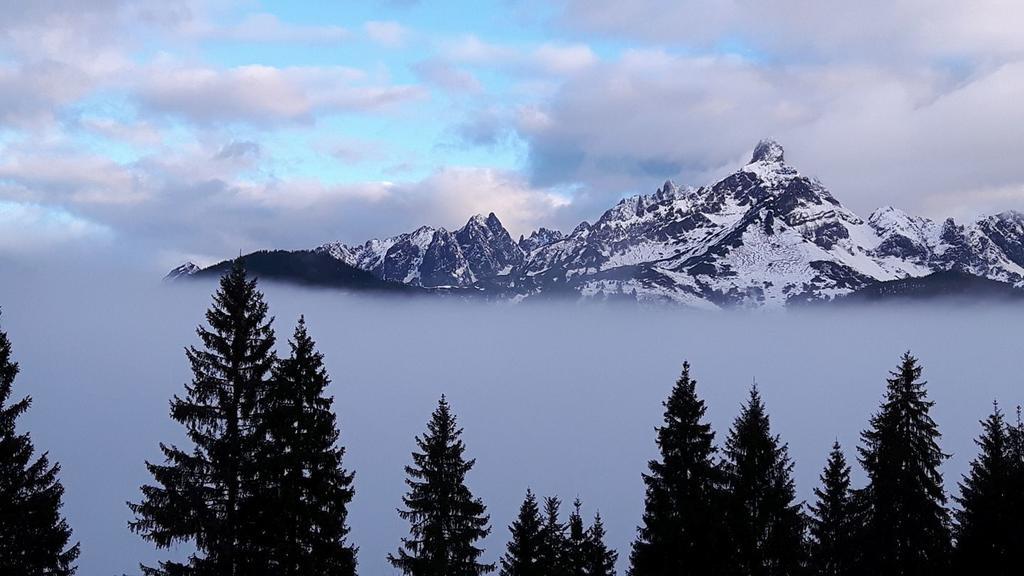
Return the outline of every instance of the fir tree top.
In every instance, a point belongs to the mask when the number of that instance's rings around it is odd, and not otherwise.
[[[748,400],[735,420],[728,436],[724,452],[727,458],[726,468],[730,501],[729,516],[730,534],[735,542],[737,567],[740,573],[779,576],[797,574],[803,563],[804,518],[801,511],[801,504],[795,502],[795,485],[792,475],[793,464],[788,455],[788,448],[777,435],[772,434],[768,415],[756,384],[750,390]]]
[[[850,477],[851,469],[838,441],[834,441],[825,467],[819,478],[821,485],[813,490],[817,501],[810,507],[812,514],[810,525],[810,564],[814,573],[823,576],[850,576],[854,574],[855,543],[854,538],[855,526]]]
[[[929,400],[925,386],[927,382],[921,379],[923,369],[909,351],[901,357],[899,366],[887,381],[887,389],[880,409],[870,420],[871,427],[861,434],[863,445],[859,450],[862,464],[873,482],[885,482],[909,475],[920,481],[915,484],[925,491],[927,497],[942,505],[946,504],[946,496],[942,488],[942,478],[938,467],[950,456],[942,452],[938,444],[941,435],[935,422],[929,413],[935,402]]]
[[[661,451],[665,466],[672,467],[676,460],[687,460],[691,466],[694,460],[701,460],[714,453],[714,434],[710,424],[702,421],[706,412],[705,402],[696,395],[697,381],[690,376],[690,363],[684,362],[681,373],[675,384],[669,397],[664,403],[664,424],[657,428],[657,444]],[[651,466],[652,472],[661,465],[652,460]]]
[[[542,535],[543,521],[536,496],[532,491],[528,489],[516,519],[509,527],[511,538],[507,545],[507,551],[501,559],[501,576],[547,576],[541,571],[538,563],[542,545]]]
[[[975,440],[981,451],[971,463],[970,469],[959,484],[960,496],[955,498],[960,507],[955,513],[956,547],[954,557],[957,573],[975,573],[996,576],[1008,576],[1019,572],[1020,540],[1024,534],[1024,521],[1019,516],[1021,511],[1014,506],[1020,499],[1019,479],[1015,477],[1015,467],[1010,430],[997,403],[993,403],[993,412],[982,423],[982,435]]]
[[[479,563],[483,550],[474,544],[490,532],[488,516],[483,501],[474,497],[465,483],[465,477],[475,464],[475,460],[464,458],[465,447],[461,439],[462,429],[458,427],[445,396],[442,396],[428,423],[426,433],[415,438],[419,451],[412,454],[413,465],[405,467],[409,492],[402,498],[406,508],[399,510],[399,516],[410,522],[410,537],[402,539],[402,545],[397,555],[389,555],[389,562],[410,576],[447,576],[453,574],[473,576],[493,571],[495,565]]]
[[[869,429],[861,433],[862,445],[859,449],[860,461],[868,477],[868,485],[859,492],[865,515],[862,546],[873,552],[863,555],[867,565],[861,567],[861,572],[884,574],[919,574],[940,572],[946,569],[950,547],[949,515],[939,467],[948,457],[937,444],[941,434],[929,413],[934,404],[927,396],[921,366],[908,351],[901,358],[898,368],[891,373],[880,410],[871,419]]]

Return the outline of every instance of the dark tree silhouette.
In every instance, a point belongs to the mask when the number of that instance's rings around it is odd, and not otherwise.
[[[257,404],[267,389],[269,373],[275,361],[272,351],[275,338],[262,293],[258,290],[256,280],[248,278],[240,258],[222,278],[206,317],[209,326],[196,329],[203,348],[190,347],[186,352],[194,375],[184,398],[176,396],[171,401],[170,417],[183,425],[192,444],[191,450],[161,443],[164,464],[146,463],[155,483],[142,487],[143,500],[129,505],[136,517],[128,526],[160,549],[189,542],[196,548],[185,563],[164,560],[157,568],[142,566],[146,575],[211,574],[221,576],[251,576],[267,570],[268,558],[260,544],[264,527],[259,525],[256,498],[261,464],[255,458],[260,443]]]
[[[79,544],[68,545],[73,532],[61,513],[64,489],[59,479],[60,467],[58,463],[50,464],[46,452],[34,458],[34,446],[28,433],[18,434],[15,421],[30,408],[31,397],[12,402],[13,384],[20,367],[11,358],[12,349],[7,334],[0,330],[0,574],[11,575],[70,576],[76,572],[75,562],[80,551]]]
[[[501,566],[500,571],[501,576],[547,576],[541,571],[540,559],[543,543],[543,522],[536,497],[532,491],[528,489],[517,518],[509,527],[511,538],[507,546],[507,550],[500,562]]]
[[[664,424],[656,430],[660,459],[648,462],[649,472],[643,476],[646,488],[644,518],[631,550],[629,574],[633,576],[651,576],[714,575],[726,573],[729,561],[722,503],[721,487],[724,481],[720,467],[715,461],[714,433],[704,420],[706,405],[696,394],[696,380],[691,378],[689,364],[684,362],[682,372],[665,403]]]
[[[587,533],[588,547],[588,552],[586,556],[585,571],[586,576],[615,576],[616,572],[615,567],[618,557],[618,553],[608,548],[604,541],[605,535],[605,528],[600,513],[597,513]]]
[[[591,545],[590,536],[585,526],[581,513],[582,504],[579,498],[575,498],[566,527],[566,573],[572,576],[586,576]]]
[[[1014,546],[1015,524],[1019,522],[1012,504],[1014,498],[1024,485],[1013,485],[1013,467],[1009,431],[1002,413],[995,404],[992,414],[982,422],[983,433],[976,441],[981,451],[973,461],[969,472],[960,484],[960,496],[955,499],[961,508],[955,512],[956,525],[955,529],[956,543],[954,554],[955,572],[959,574],[975,573],[996,576],[1007,576],[1020,573],[1020,561],[1024,552]]]
[[[728,520],[734,548],[735,569],[741,574],[748,576],[789,576],[802,573],[805,564],[804,529],[805,522],[800,503],[795,502],[795,486],[792,477],[793,465],[788,455],[788,449],[778,436],[771,433],[769,418],[757,388],[753,386],[748,401],[734,422],[725,446],[727,480],[729,493]]]
[[[833,445],[825,468],[820,477],[821,486],[815,489],[816,502],[811,507],[812,516],[810,520],[810,572],[817,576],[853,576],[855,572],[855,549],[856,512],[852,499],[851,482],[850,477],[851,469],[837,440]]]
[[[543,573],[552,576],[562,576],[568,573],[569,567],[569,545],[566,525],[560,522],[560,511],[561,501],[556,497],[546,497],[544,504],[544,523],[541,530],[542,542],[539,558],[539,564]]]
[[[403,539],[397,555],[388,555],[389,562],[408,576],[475,576],[493,571],[495,565],[478,562],[483,550],[475,544],[489,533],[488,518],[483,501],[474,497],[465,483],[466,474],[471,470],[475,462],[464,458],[465,446],[461,439],[462,429],[457,427],[455,418],[446,399],[443,395],[437,408],[433,413],[426,433],[415,439],[420,451],[412,453],[413,465],[405,468],[409,490],[403,501],[406,509],[399,509],[399,515],[410,523],[410,536]]]
[[[920,364],[908,352],[902,356],[899,367],[892,374],[880,409],[871,419],[870,428],[862,433],[860,459],[869,483],[857,496],[862,506],[863,526],[860,536],[861,560],[858,573],[885,576],[941,574],[948,569],[950,546],[949,517],[939,467],[947,457],[938,446],[940,434],[930,414],[933,402],[928,400]]]
[[[312,574],[327,576],[351,576],[355,574],[355,548],[347,543],[347,507],[353,496],[353,476],[342,467],[344,449],[338,446],[339,433],[332,407],[333,399],[324,395],[330,380],[323,363],[323,357],[307,332],[304,318],[300,317],[290,344],[290,356],[280,361],[273,371],[272,384],[260,401],[260,438],[264,439],[258,451],[261,478],[257,513],[262,515],[259,525],[266,527],[264,545],[268,555],[268,568],[278,576],[300,576]]]

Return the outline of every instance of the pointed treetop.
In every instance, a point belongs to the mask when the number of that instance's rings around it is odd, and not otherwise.
[[[767,138],[760,141],[754,149],[750,163],[761,162],[773,162],[784,163],[784,148],[772,138]]]

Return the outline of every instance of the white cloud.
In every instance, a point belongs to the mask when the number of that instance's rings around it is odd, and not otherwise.
[[[610,0],[568,0],[561,19],[565,26],[578,30],[613,34],[641,41],[675,45],[714,46],[722,41],[739,40],[769,51],[783,51],[799,58],[828,57],[843,60],[873,60],[887,63],[902,62],[906,59],[966,56],[986,58],[1018,57],[1024,52],[1024,35],[1020,34],[1019,24],[1024,18],[1024,4],[1014,0],[893,0],[885,2],[849,2],[841,0],[808,1],[804,0],[724,0],[713,2],[697,0],[637,0],[627,3]]]
[[[413,70],[422,81],[454,93],[478,93],[482,91],[482,84],[471,72],[457,67],[450,63],[439,59],[429,59],[413,64]]]
[[[296,67],[282,68],[260,65],[243,66],[226,69],[165,64],[157,64],[150,68],[138,88],[139,97],[146,106],[155,111],[174,114],[202,124],[244,121],[259,124],[273,124],[279,122],[311,122],[319,112],[376,112],[424,96],[423,88],[413,85],[400,85],[371,81],[362,70],[344,67]]]
[[[112,238],[111,229],[71,213],[62,208],[28,203],[22,203],[0,200],[0,253],[22,255],[44,255],[51,250],[62,249],[85,243],[108,243]]]
[[[230,25],[217,26],[206,24],[198,24],[189,32],[197,36],[203,37],[244,42],[312,43],[334,43],[349,39],[352,35],[346,28],[334,25],[307,25],[284,22],[274,14],[266,13],[247,14],[240,22]]]
[[[584,70],[596,64],[598,60],[597,56],[587,44],[577,43],[559,43],[551,42],[538,45],[518,46],[487,42],[475,35],[470,34],[446,43],[442,50],[444,57],[450,61],[473,65],[497,67],[521,74],[544,74],[560,76]]]
[[[392,21],[369,21],[364,24],[364,29],[368,37],[373,41],[381,45],[388,47],[399,47],[403,45],[409,36],[409,30],[398,22]]]
[[[899,71],[859,64],[770,65],[728,56],[687,57],[658,50],[634,50],[567,80],[551,100],[520,110],[518,132],[529,144],[532,179],[540,187],[581,182],[604,204],[625,192],[650,192],[667,176],[693,184],[705,184],[742,164],[757,139],[771,134],[786,144],[789,158],[803,171],[820,177],[842,200],[863,213],[885,203],[923,211],[939,204],[937,197],[955,198],[975,190],[1009,186],[1024,182],[1024,175],[1013,153],[1024,139],[1024,112],[1018,104],[1024,96],[1024,60],[977,72],[966,79],[925,66]]]

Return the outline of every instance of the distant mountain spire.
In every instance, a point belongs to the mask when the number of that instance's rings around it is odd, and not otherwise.
[[[754,149],[750,163],[761,162],[784,162],[784,150],[781,144],[770,138],[766,138],[761,140]]]

